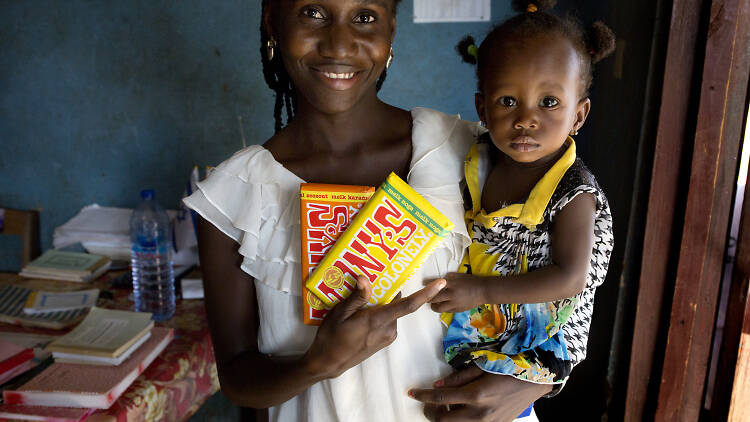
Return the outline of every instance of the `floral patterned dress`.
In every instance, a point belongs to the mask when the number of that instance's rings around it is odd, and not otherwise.
[[[567,149],[562,156],[535,186],[524,203],[510,205],[489,214],[481,209],[481,189],[491,168],[489,148],[494,148],[486,137],[472,147],[465,161],[465,174],[471,207],[465,215],[472,240],[459,271],[472,274],[506,276],[535,270],[550,264],[550,234],[557,213],[578,194],[587,193],[596,198],[595,236],[585,289],[576,296],[546,303],[516,304],[489,304],[454,314],[445,313],[440,317],[448,328],[443,342],[444,358],[457,369],[473,363],[487,372],[510,375],[526,381],[564,385],[574,366],[585,358],[595,290],[604,281],[613,245],[612,220],[607,200],[592,174],[575,154],[575,143],[571,137],[566,141]]]

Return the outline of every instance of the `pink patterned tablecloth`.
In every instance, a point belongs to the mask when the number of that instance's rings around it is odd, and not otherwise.
[[[207,325],[203,300],[178,300],[174,317],[158,325],[175,328],[175,338],[165,350],[109,409],[97,411],[85,420],[93,422],[157,421],[183,421],[190,417],[206,400],[219,389],[219,384],[211,340]],[[112,274],[107,274],[90,284],[70,283],[54,281],[24,279],[14,274],[0,273],[0,282],[10,282],[33,288],[47,290],[72,290],[95,287],[110,293],[112,298],[103,299],[101,294],[97,306],[115,309],[133,310],[133,304],[129,296],[130,290],[109,288]],[[0,323],[0,331],[20,331],[59,335],[67,331],[20,327]]]

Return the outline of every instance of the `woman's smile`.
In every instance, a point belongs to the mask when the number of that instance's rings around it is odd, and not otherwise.
[[[334,90],[341,91],[350,89],[357,84],[360,79],[363,72],[361,71],[355,71],[348,66],[337,66],[315,66],[310,68],[314,76],[327,87]]]

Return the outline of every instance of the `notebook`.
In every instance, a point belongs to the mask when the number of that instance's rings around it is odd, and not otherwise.
[[[10,323],[16,325],[32,326],[55,329],[60,329],[68,327],[77,323],[83,319],[88,311],[87,309],[82,309],[54,312],[46,312],[30,315],[24,313],[24,307],[29,296],[34,290],[28,288],[10,284],[0,284],[0,322]]]

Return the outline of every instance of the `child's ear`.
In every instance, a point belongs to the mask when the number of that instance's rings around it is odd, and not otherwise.
[[[481,93],[477,92],[476,94],[475,92],[475,105],[477,113],[478,116],[482,123],[486,126],[487,118],[486,120],[485,112],[484,99]]]
[[[577,132],[583,125],[590,111],[591,103],[590,99],[588,97],[579,101],[576,111],[575,120],[570,132],[573,133]]]

